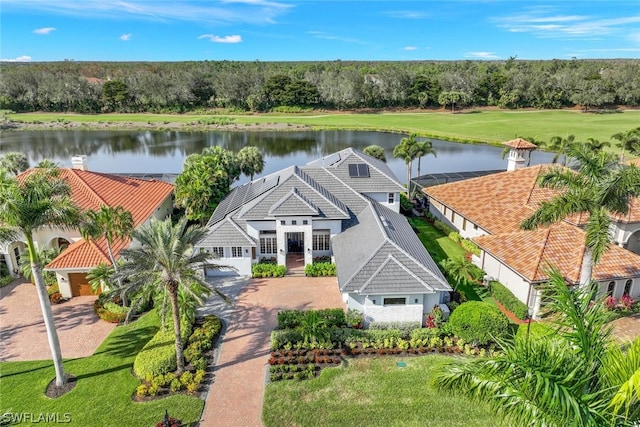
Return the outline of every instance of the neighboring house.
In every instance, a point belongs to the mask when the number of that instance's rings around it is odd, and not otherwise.
[[[250,275],[253,263],[269,260],[285,266],[303,259],[305,266],[319,257],[334,257],[337,266],[339,285],[347,307],[363,310],[368,322],[387,320],[421,320],[423,314],[446,299],[451,289],[406,221],[399,213],[399,194],[404,188],[385,163],[353,149],[348,148],[299,167],[292,166],[233,189],[218,206],[208,223],[208,233],[196,247],[219,256],[216,263],[232,268],[209,270],[208,275],[233,274]],[[384,275],[381,270],[403,272],[397,279]],[[392,230],[402,230],[402,238]],[[385,277],[387,286],[380,286]],[[362,244],[354,247],[356,240]]]
[[[555,224],[530,231],[520,230],[520,223],[533,214],[540,202],[551,198],[556,194],[553,190],[538,187],[538,178],[548,166],[543,165],[524,167],[522,162],[514,166],[515,161],[524,158],[521,153],[510,153],[509,171],[454,183],[424,188],[424,192],[430,198],[430,212],[437,218],[457,230],[462,237],[472,239],[482,250],[481,255],[473,258],[474,263],[483,269],[490,278],[498,280],[511,290],[520,300],[537,312],[540,305],[540,290],[537,286],[548,279],[547,270],[550,266],[556,266],[569,283],[578,285],[585,246],[585,232],[579,227],[587,220],[586,215],[577,215]],[[615,241],[593,270],[593,279],[598,282],[601,292],[617,297],[628,294],[635,298],[640,297],[640,259],[637,241],[640,236],[640,204],[637,199],[632,202],[630,213],[622,218],[614,218],[612,233]]]
[[[87,171],[86,156],[73,157],[73,168],[60,168],[60,176],[71,186],[71,198],[81,210],[96,210],[104,205],[116,207],[121,206],[131,213],[136,228],[149,222],[151,218],[163,219],[171,214],[173,206],[173,186],[165,182],[154,180],[144,180],[109,174]],[[92,294],[86,275],[93,268],[101,263],[111,265],[104,237],[96,242],[88,242],[83,239],[78,230],[62,230],[55,227],[36,231],[34,242],[39,248],[65,248],[61,254],[44,268],[48,271],[55,271],[61,294],[66,297]],[[18,268],[22,257],[27,256],[24,237],[0,247],[0,262],[4,260],[14,276],[19,274]],[[115,258],[119,258],[119,252],[131,244],[131,239],[116,239],[112,246]]]

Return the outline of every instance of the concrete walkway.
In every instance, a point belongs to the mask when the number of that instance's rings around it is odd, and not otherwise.
[[[13,283],[0,289],[0,361],[20,361],[52,359],[42,314],[35,286],[28,282],[14,281]],[[91,356],[116,325],[101,321],[93,311],[94,295],[93,296],[76,297],[64,303],[52,306],[56,326],[63,358],[75,358]]]
[[[295,276],[291,277],[267,279],[252,279],[243,287],[240,279],[219,287],[224,292],[239,293],[232,308],[223,309],[217,302],[211,310],[215,312],[222,309],[221,316],[227,320],[228,326],[221,345],[214,373],[214,381],[207,396],[203,415],[200,423],[200,427],[257,427],[262,426],[261,416],[268,357],[270,350],[270,333],[277,324],[277,312],[286,309],[344,308],[335,277],[325,278],[311,278]]]

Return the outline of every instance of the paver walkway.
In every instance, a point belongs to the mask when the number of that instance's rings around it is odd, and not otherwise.
[[[612,335],[622,342],[630,342],[634,340],[640,336],[640,314],[635,314],[633,315],[617,319],[612,322],[613,328]]]
[[[261,415],[266,373],[270,348],[270,333],[277,324],[277,312],[286,309],[308,309],[344,307],[335,277],[322,278],[290,277],[263,279],[252,279],[241,291],[228,317],[228,328],[222,342],[214,374],[214,381],[207,397],[200,427],[262,427]]]
[[[30,283],[15,282],[0,289],[0,361],[19,361],[51,359],[51,355],[41,310],[35,286]],[[91,356],[116,325],[101,321],[93,311],[93,304],[95,296],[76,297],[62,304],[52,306],[63,358],[74,358]]]

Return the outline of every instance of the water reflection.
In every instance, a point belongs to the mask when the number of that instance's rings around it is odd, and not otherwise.
[[[401,180],[406,174],[405,163],[392,157],[393,148],[404,135],[376,132],[346,131],[242,132],[115,131],[55,130],[50,131],[3,132],[0,136],[0,154],[10,151],[24,152],[32,165],[48,158],[65,167],[71,166],[71,157],[80,154],[88,155],[89,169],[104,172],[177,173],[181,171],[184,158],[209,146],[219,146],[234,151],[251,144],[261,149],[265,156],[266,163],[264,175],[294,164],[302,165],[319,157],[350,146],[359,149],[374,144],[384,148],[390,167]],[[433,144],[438,157],[429,156],[422,158],[421,173],[433,173],[501,169],[506,169],[506,160],[501,158],[502,148],[492,146],[463,144],[434,140]],[[550,153],[534,152],[531,164],[548,162],[554,157]]]

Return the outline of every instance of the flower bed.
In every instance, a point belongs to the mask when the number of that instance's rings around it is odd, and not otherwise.
[[[101,298],[98,298],[94,303],[94,310],[98,317],[103,320],[110,323],[120,323],[124,322],[126,318],[129,311],[129,307],[124,307],[115,303],[112,301],[105,301]],[[54,293],[51,297],[53,303],[53,297]]]

